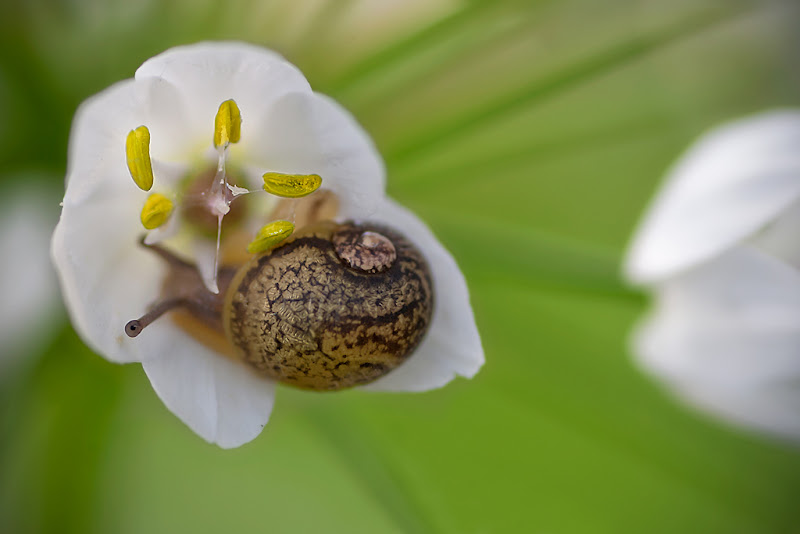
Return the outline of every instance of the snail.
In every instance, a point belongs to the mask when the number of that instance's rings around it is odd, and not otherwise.
[[[221,266],[219,274],[219,295],[206,290],[196,267],[159,245],[143,245],[165,260],[169,267],[162,289],[162,299],[140,318],[127,323],[124,330],[129,337],[137,337],[146,326],[168,311],[176,311],[174,318],[183,329],[219,352],[243,362],[263,376],[304,389],[319,390],[338,390],[373,381],[394,369],[409,357],[422,339],[431,321],[434,300],[432,279],[428,266],[419,250],[398,232],[378,224],[347,222],[340,224],[327,221],[308,225],[271,250],[258,254],[239,267]]]

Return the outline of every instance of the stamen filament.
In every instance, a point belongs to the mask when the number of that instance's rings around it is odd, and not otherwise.
[[[248,194],[252,192],[246,188],[239,187],[231,184],[227,184],[227,186],[234,198],[243,195]]]

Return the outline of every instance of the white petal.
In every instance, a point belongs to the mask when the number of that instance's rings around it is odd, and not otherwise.
[[[149,90],[158,92],[158,98],[151,98],[154,107],[168,114],[185,113],[184,130],[186,136],[191,136],[193,143],[211,144],[214,130],[214,119],[221,102],[234,98],[240,110],[242,119],[241,136],[243,144],[252,142],[264,121],[269,120],[265,110],[282,95],[294,92],[310,92],[310,86],[300,71],[276,53],[257,46],[235,42],[207,42],[172,48],[146,61],[136,72],[136,82],[160,81]]]
[[[750,247],[738,247],[668,283],[657,295],[657,307],[640,328],[634,339],[634,349],[644,367],[673,387],[677,394],[702,409],[739,424],[800,440],[800,284],[800,273],[786,264]]]
[[[268,113],[269,120],[265,122],[258,138],[259,145],[250,149],[252,158],[263,163],[264,171],[310,174],[319,174],[322,178],[322,188],[331,190],[338,195],[343,213],[358,213],[366,215],[373,214],[383,197],[385,186],[385,171],[383,162],[371,139],[351,115],[334,101],[324,95],[295,93],[287,95],[276,101]]]
[[[139,361],[142,357],[160,349],[145,339],[133,341],[124,335],[123,328],[128,321],[141,316],[158,297],[166,266],[156,256],[135,244],[142,231],[134,227],[131,231],[129,221],[138,222],[138,209],[125,199],[107,199],[95,206],[83,207],[70,202],[68,191],[62,216],[53,237],[52,253],[67,308],[77,331],[88,345],[108,359],[118,362]]]
[[[796,442],[800,440],[800,420],[797,416],[800,411],[800,397],[787,383],[773,389],[759,389],[751,391],[742,391],[727,389],[720,390],[707,387],[691,387],[681,393],[687,401],[737,425]],[[773,386],[765,384],[764,388]]]
[[[380,206],[373,220],[383,222],[400,231],[419,248],[428,262],[432,272],[435,303],[434,314],[429,330],[416,350],[408,360],[387,375],[368,385],[364,389],[380,391],[422,391],[441,387],[458,375],[469,378],[476,374],[484,362],[484,354],[471,306],[466,282],[454,259],[419,218],[390,199],[386,199]]]
[[[144,242],[147,245],[152,245],[161,243],[179,234],[181,228],[180,217],[174,215],[169,218],[166,224],[147,232]]]
[[[211,126],[206,125],[202,130],[196,130],[195,116],[187,100],[178,88],[169,81],[162,78],[142,77],[135,82],[135,99],[141,118],[140,124],[132,124],[127,128],[132,129],[144,124],[149,130],[151,139],[150,146],[151,157],[155,160],[179,165],[185,168],[193,153],[211,144],[211,132],[213,132],[213,116]],[[159,181],[162,177],[153,161],[155,180]]]
[[[159,357],[143,360],[143,366],[155,391],[167,407],[195,432],[206,440],[225,448],[237,447],[254,439],[267,423],[273,406],[275,388],[273,382],[257,376],[243,365],[225,358],[206,348],[174,328],[167,336],[163,331],[155,336],[160,350]],[[137,338],[153,337],[153,333],[148,329]]]
[[[131,124],[138,124],[139,117],[135,105],[133,80],[117,84],[86,101],[76,115],[70,141],[70,161],[62,213],[52,240],[52,253],[67,308],[77,331],[89,346],[112,361],[136,361],[153,348],[146,343],[131,344],[122,331],[127,321],[141,315],[158,296],[164,266],[155,256],[135,244],[144,232],[139,221],[139,212],[147,195],[136,187],[128,173],[124,145]]]
[[[710,258],[757,231],[800,197],[800,112],[787,112],[765,114],[731,124],[711,132],[689,151],[668,175],[666,184],[653,203],[632,243],[627,260],[626,274],[634,283],[649,283],[675,274]]]
[[[54,232],[51,251],[66,305],[77,332],[92,349],[112,361],[119,362],[139,361],[145,357],[159,353],[160,349],[153,336],[143,336],[133,341],[125,335],[123,329],[127,322],[142,315],[152,303],[158,299],[165,269],[163,261],[136,244],[144,233],[139,220],[141,208],[148,194],[139,190],[130,177],[125,156],[125,139],[132,126],[142,124],[143,114],[137,104],[134,80],[129,80],[115,85],[87,100],[76,114],[71,135],[69,168],[61,218]],[[169,329],[167,324],[153,324],[147,331]]]
[[[197,268],[206,287],[211,293],[218,294],[219,290],[217,282],[217,254],[216,243],[204,241],[195,241],[193,249],[193,255]]]
[[[771,223],[761,232],[752,238],[752,242],[755,246],[774,256],[783,260],[797,268],[800,268],[800,201],[798,201],[782,212],[780,216]]]
[[[133,80],[127,80],[118,83],[84,101],[76,113],[70,136],[67,179],[70,197],[73,202],[82,202],[108,195],[135,193],[138,189],[133,182],[128,172],[125,149],[125,141],[130,130],[142,124],[143,116],[137,107]]]
[[[58,290],[48,253],[50,236],[54,225],[58,202],[53,192],[42,186],[32,185],[27,174],[14,179],[26,181],[23,187],[4,188],[0,197],[0,248],[3,252],[0,256],[0,296],[0,380],[6,370],[48,341],[56,326],[61,326],[56,316],[58,309]]]

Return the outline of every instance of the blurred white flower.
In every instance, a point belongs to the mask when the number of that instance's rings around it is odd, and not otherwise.
[[[48,252],[50,239],[56,218],[57,200],[48,189],[31,182],[31,175],[14,177],[14,184],[24,184],[4,189],[0,195],[0,248],[3,252],[0,256],[0,272],[4,273],[0,281],[0,379],[10,373],[12,368],[28,360],[28,356],[50,340],[56,326],[63,323],[57,319],[60,312],[58,291]]]
[[[634,350],[644,368],[669,385],[685,401],[735,424],[793,440],[800,440],[800,111],[767,113],[726,125],[707,134],[676,165],[647,213],[630,247],[626,270],[629,280],[654,290],[654,307],[633,337]]]
[[[92,348],[113,362],[141,362],[157,394],[174,413],[203,438],[226,448],[239,446],[257,436],[270,416],[275,384],[193,336],[169,318],[156,320],[135,340],[124,335],[123,328],[129,320],[141,316],[161,298],[167,272],[166,263],[138,243],[147,226],[146,244],[156,243],[196,263],[210,292],[215,290],[219,253],[238,245],[231,236],[219,240],[223,216],[232,217],[243,193],[249,206],[241,224],[251,236],[281,208],[276,198],[261,191],[263,173],[306,180],[321,176],[334,220],[357,219],[385,223],[406,235],[424,254],[432,270],[436,305],[428,334],[407,362],[365,387],[372,390],[417,391],[440,387],[458,375],[472,377],[483,363],[483,353],[469,302],[465,280],[452,258],[419,219],[384,195],[384,165],[367,134],[346,111],[329,98],[314,92],[298,69],[270,50],[240,43],[204,43],[171,49],[145,62],[131,80],[122,81],[86,101],[77,112],[70,141],[67,186],[61,218],[53,237],[52,252],[69,312],[77,331]]]

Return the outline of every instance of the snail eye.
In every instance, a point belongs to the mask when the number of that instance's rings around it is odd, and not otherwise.
[[[140,320],[130,320],[125,326],[125,333],[130,337],[137,337],[143,328]]]
[[[350,227],[333,234],[332,241],[336,254],[344,264],[352,269],[368,273],[382,273],[393,266],[397,258],[397,251],[391,240],[384,235],[375,231],[362,231],[354,227]]]

